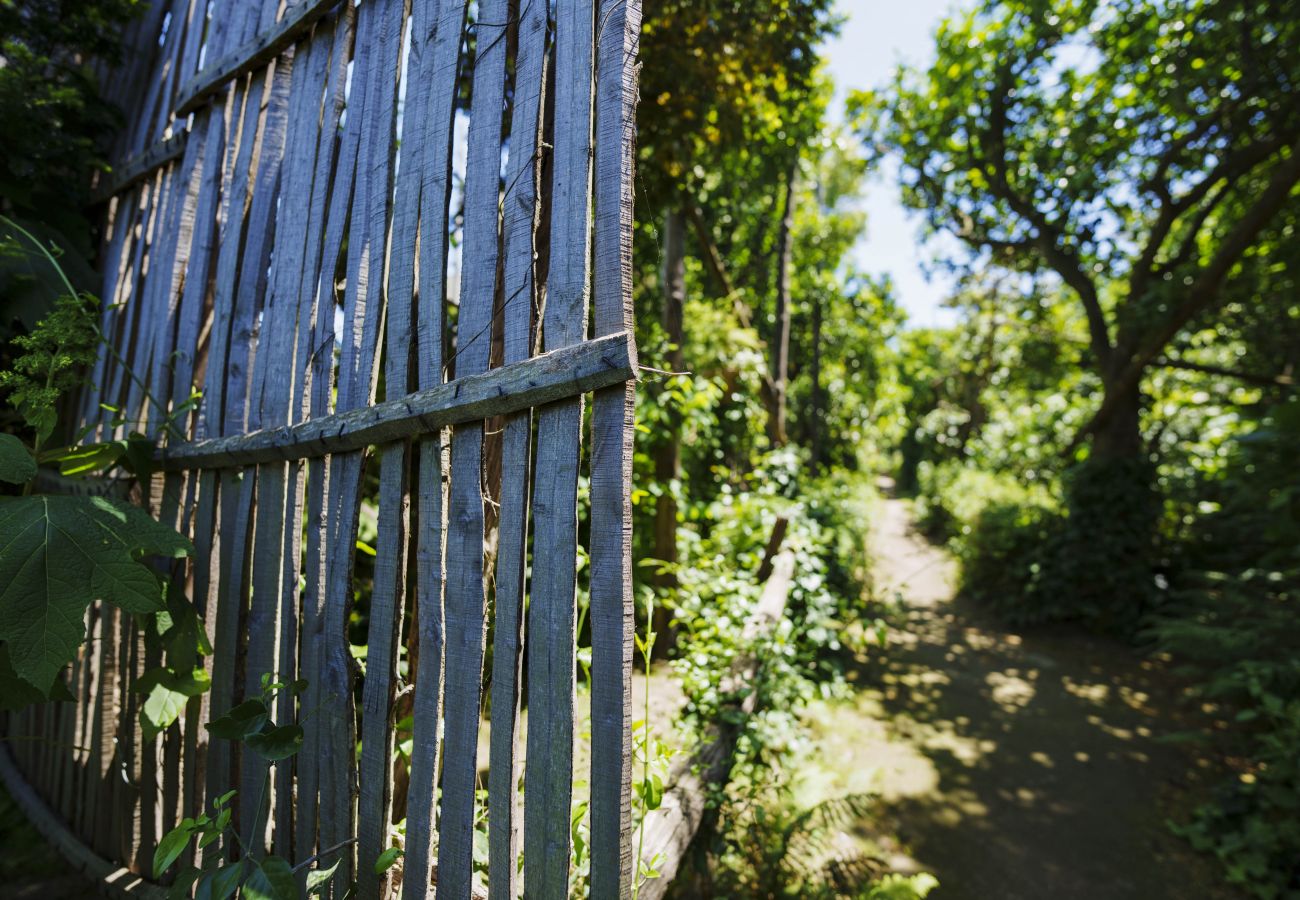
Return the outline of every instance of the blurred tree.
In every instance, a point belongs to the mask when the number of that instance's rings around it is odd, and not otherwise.
[[[1089,441],[1088,466],[1072,481],[1071,514],[1080,535],[1102,525],[1117,536],[1108,551],[1122,563],[1146,557],[1155,513],[1143,495],[1151,478],[1141,431],[1143,377],[1187,330],[1220,322],[1235,294],[1281,244],[1270,237],[1280,216],[1293,216],[1300,179],[1300,53],[1300,18],[1285,0],[1192,0],[1184,3],[1017,0],[987,3],[940,26],[936,62],[926,73],[901,70],[887,93],[855,97],[863,129],[877,153],[894,153],[901,159],[905,201],[924,212],[930,228],[957,236],[970,251],[965,264],[1056,276],[1076,298],[1087,324],[1088,364],[1101,381],[1102,400],[1091,418],[1077,430],[1073,445]],[[1117,511],[1116,495],[1128,498]]]
[[[104,154],[107,139],[119,123],[119,112],[100,98],[92,65],[99,60],[113,61],[121,57],[121,28],[144,7],[140,0],[0,0],[0,130],[0,213],[20,221],[42,240],[53,243],[65,254],[61,264],[80,288],[94,288],[89,261],[93,256],[92,228],[85,212],[93,171],[108,166]],[[30,328],[63,288],[43,260],[32,261],[30,247],[6,234],[0,261],[0,339],[8,335],[16,319]]]

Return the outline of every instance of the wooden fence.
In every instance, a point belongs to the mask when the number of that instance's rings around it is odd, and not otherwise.
[[[92,372],[81,415],[100,434],[169,431],[144,499],[161,519],[192,536],[198,554],[172,572],[199,608],[215,651],[203,661],[213,682],[157,740],[143,740],[133,680],[161,658],[143,623],[106,606],[91,607],[87,643],[70,676],[76,700],[7,718],[8,773],[17,773],[102,875],[121,865],[121,884],[138,882],[162,833],[233,787],[241,829],[250,830],[268,763],[234,743],[209,738],[205,724],[256,692],[264,673],[308,682],[297,701],[282,693],[275,716],[304,725],[304,750],[272,771],[264,839],[275,852],[296,863],[326,849],[343,859],[338,885],[356,879],[360,898],[390,896],[396,886],[373,865],[405,816],[401,896],[467,898],[482,887],[474,852],[476,823],[487,817],[487,881],[494,897],[568,895],[575,782],[590,799],[590,895],[628,898],[632,884],[629,697],[632,626],[629,489],[636,359],[631,317],[631,213],[638,0],[290,0],[159,0],[133,28],[127,62],[105,79],[112,99],[130,113],[115,153],[121,161],[97,189],[105,208],[103,327],[112,344]],[[589,772],[574,772],[575,591],[590,592],[592,710]],[[363,494],[377,495],[373,572],[363,585],[354,564]],[[579,584],[579,481],[584,459],[589,467],[589,582]],[[480,718],[490,696],[486,800],[478,799]],[[410,764],[396,762],[396,721],[410,717]],[[354,597],[364,590],[365,633],[355,635]],[[527,742],[520,738],[520,696],[527,689]],[[361,678],[352,643],[367,646]]]

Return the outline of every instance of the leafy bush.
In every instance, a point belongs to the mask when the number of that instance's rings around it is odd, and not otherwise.
[[[1058,542],[1063,520],[1053,496],[1041,485],[1026,487],[1010,476],[983,471],[954,463],[936,466],[924,465],[920,468],[919,522],[933,537],[945,539],[961,563],[961,589],[966,595],[986,603],[1011,620],[1020,622],[1041,621],[1049,618],[1053,604],[1042,584],[1046,549]]]
[[[1300,527],[1300,487],[1294,474],[1300,470],[1300,402],[1293,400],[1276,409],[1257,430],[1239,439],[1223,477],[1202,503],[1206,514],[1195,524],[1187,556],[1198,564],[1176,577],[1170,602],[1153,622],[1149,633],[1198,683],[1193,695],[1221,716],[1232,773],[1180,831],[1196,848],[1212,852],[1222,861],[1229,881],[1245,886],[1260,899],[1300,896],[1300,709]]]
[[[1097,630],[1131,634],[1154,603],[1155,584],[1152,563],[1158,503],[1149,486],[1147,470],[1143,464],[1084,462],[1062,477],[1061,500],[1041,482],[1024,483],[1010,474],[980,470],[957,462],[920,466],[919,521],[934,538],[946,539],[961,563],[961,589],[969,596],[986,603],[1015,625],[1076,619]],[[1147,546],[1149,553],[1133,554],[1134,546]]]

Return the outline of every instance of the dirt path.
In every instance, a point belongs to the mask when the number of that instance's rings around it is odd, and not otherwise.
[[[886,498],[878,509],[871,539],[879,595],[899,602],[899,622],[887,652],[850,673],[860,686],[852,700],[815,704],[810,710],[818,760],[799,780],[796,799],[805,805],[862,790],[880,794],[876,828],[894,829],[916,865],[940,878],[937,900],[1228,898],[1210,861],[1193,855],[1163,824],[1174,803],[1180,803],[1188,770],[1186,749],[1158,738],[1188,727],[1176,715],[1177,688],[1163,672],[1127,647],[1069,632],[1016,634],[953,597],[954,565],[949,556],[913,531],[910,504]]]

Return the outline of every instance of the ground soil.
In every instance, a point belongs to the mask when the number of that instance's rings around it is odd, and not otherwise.
[[[796,800],[806,807],[832,797],[871,791],[879,797],[862,832],[893,831],[901,844],[894,867],[933,872],[941,883],[934,900],[1230,898],[1211,860],[1196,855],[1168,829],[1167,819],[1185,814],[1199,770],[1207,766],[1173,737],[1189,728],[1179,682],[1156,661],[1127,645],[1060,630],[1017,633],[954,595],[955,567],[947,553],[916,533],[908,501],[886,497],[876,511],[869,545],[875,561],[875,594],[896,604],[889,647],[860,656],[848,676],[856,683],[851,699],[813,703],[808,713],[816,751],[797,782]]]

